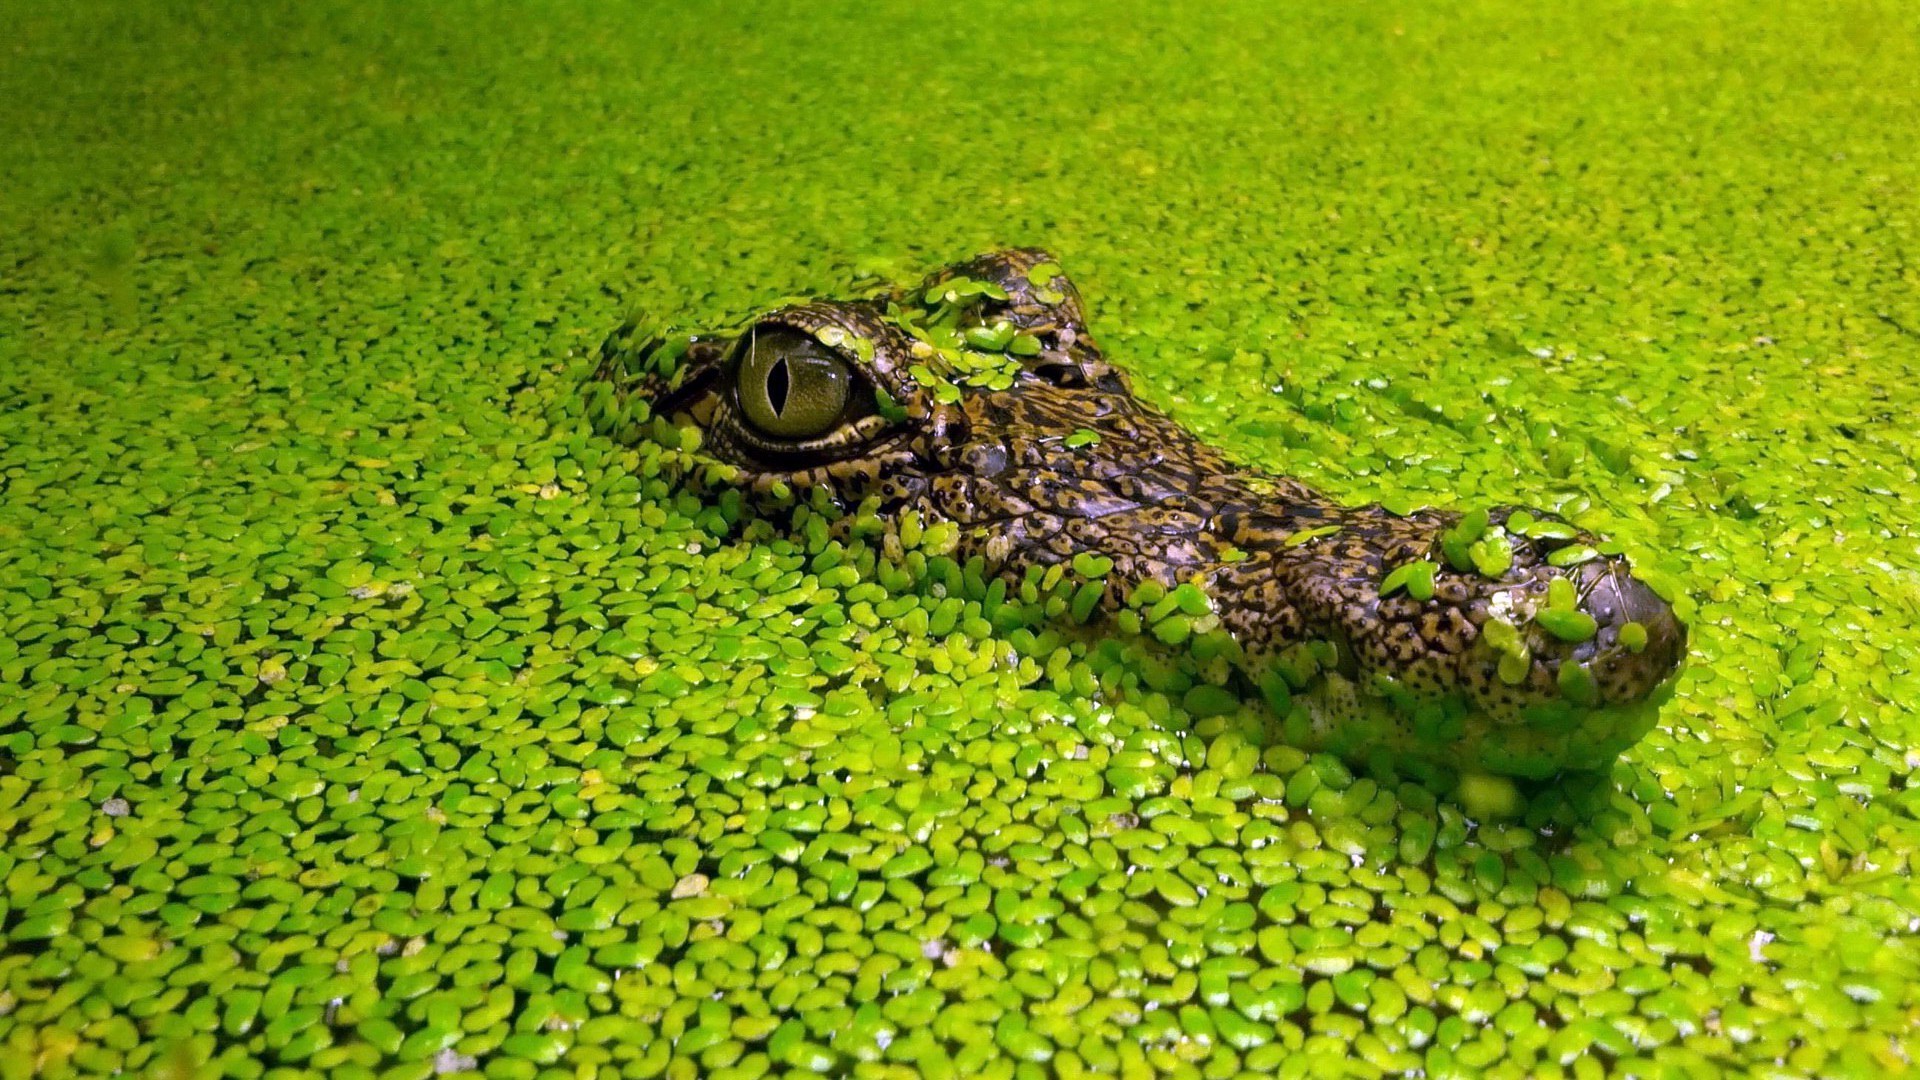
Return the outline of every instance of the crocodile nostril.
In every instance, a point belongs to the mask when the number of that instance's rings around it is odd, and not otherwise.
[[[1033,375],[1055,386],[1066,388],[1082,388],[1088,385],[1086,375],[1080,365],[1066,361],[1047,360],[1036,364],[1028,369]]]
[[[1617,632],[1628,623],[1639,624],[1646,633],[1644,646],[1634,651],[1646,657],[1648,667],[1661,670],[1680,659],[1686,649],[1686,630],[1667,601],[1658,596],[1649,585],[1628,573],[1624,563],[1609,560],[1589,562],[1581,567],[1576,583],[1585,609],[1601,627],[1610,627]]]

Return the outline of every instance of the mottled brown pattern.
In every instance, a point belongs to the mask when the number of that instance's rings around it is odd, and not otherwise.
[[[762,331],[782,326],[872,343],[870,357],[850,345],[839,350],[850,367],[897,402],[904,415],[889,419],[862,398],[826,436],[800,445],[766,439],[743,418],[730,385],[735,337],[697,340],[671,375],[628,376],[648,346],[616,336],[598,373],[627,398],[648,401],[656,413],[684,418],[704,430],[703,453],[739,468],[742,487],[770,500],[782,485],[802,494],[821,487],[847,510],[874,496],[885,521],[915,510],[928,522],[950,521],[960,528],[959,560],[981,555],[991,571],[1016,582],[1026,570],[1094,552],[1115,561],[1102,606],[1114,610],[1137,582],[1198,583],[1245,652],[1250,671],[1302,641],[1332,642],[1338,653],[1336,673],[1355,689],[1389,680],[1419,695],[1461,698],[1500,727],[1522,723],[1531,705],[1566,702],[1557,677],[1563,664],[1583,664],[1600,690],[1592,708],[1639,703],[1669,679],[1684,658],[1686,633],[1668,604],[1632,574],[1624,556],[1603,557],[1563,570],[1546,563],[1551,550],[1596,539],[1531,540],[1515,535],[1512,568],[1495,578],[1452,568],[1440,555],[1439,538],[1461,515],[1433,509],[1398,516],[1377,506],[1345,507],[1293,480],[1237,465],[1131,394],[1126,376],[1108,362],[1088,331],[1081,299],[1064,275],[1034,285],[1028,272],[1053,262],[1044,251],[993,252],[943,271],[913,291],[859,302],[816,301],[772,312],[752,325]],[[995,282],[1008,299],[985,299],[964,313],[967,326],[1005,319],[1040,339],[1039,354],[1020,359],[1012,387],[995,391],[961,384],[957,401],[944,401],[911,368],[932,369],[935,385],[957,374],[885,313],[914,305],[928,286],[956,279]],[[1559,641],[1532,620],[1557,576],[1568,577],[1599,632],[1577,645]],[[1497,613],[1517,626],[1531,653],[1523,678],[1497,676],[1498,655],[1482,642],[1482,626]],[[1422,559],[1440,563],[1432,599],[1381,595],[1381,580],[1397,566]],[[1631,620],[1646,627],[1648,642],[1637,654],[1620,644],[1619,629]],[[1338,532],[1302,543],[1288,542],[1304,529],[1338,525]],[[1099,436],[1092,445],[1068,446],[1075,431]],[[1491,514],[1497,528],[1511,511]]]

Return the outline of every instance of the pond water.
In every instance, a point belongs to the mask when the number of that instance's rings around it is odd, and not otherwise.
[[[1179,1075],[1868,1074],[1907,1066],[1920,990],[1916,899],[1920,572],[1915,156],[1920,33],[1896,5],[1591,6],[1576,14],[1487,1],[1448,11],[1231,3],[1175,13],[1153,4],[731,5],[724,12],[590,4],[381,6],[368,0],[275,14],[223,2],[188,12],[92,5],[19,14],[0,78],[0,914],[0,1075],[334,1076]],[[1622,542],[1691,626],[1691,662],[1657,727],[1604,774],[1532,790],[1505,814],[1286,744],[1264,705],[1158,688],[1110,649],[996,626],[980,606],[730,522],[718,504],[650,482],[644,454],[596,435],[573,400],[583,365],[629,312],[717,324],[877,272],[904,277],[1000,244],[1045,244],[1086,293],[1093,330],[1142,395],[1229,453],[1352,502],[1539,505]]]

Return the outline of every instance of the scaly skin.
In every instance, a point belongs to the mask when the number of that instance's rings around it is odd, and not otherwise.
[[[670,429],[634,423],[651,416],[701,433],[687,472],[723,473],[769,519],[808,499],[837,508],[841,533],[878,521],[885,550],[897,553],[902,524],[952,526],[953,556],[1016,588],[1056,566],[1104,574],[1105,589],[1077,612],[1226,657],[1281,715],[1290,739],[1356,760],[1450,773],[1483,771],[1540,779],[1566,769],[1599,769],[1650,729],[1686,655],[1686,631],[1673,612],[1607,545],[1545,513],[1496,508],[1483,519],[1436,509],[1399,516],[1378,506],[1345,507],[1292,480],[1236,464],[1133,395],[1089,335],[1079,294],[1044,251],[995,251],[939,272],[919,286],[849,302],[814,301],[777,309],[735,335],[650,336],[625,326],[603,348],[594,412],[603,429],[629,440]],[[770,341],[809,337],[831,348],[859,389],[833,429],[809,441],[769,438],[745,415],[734,382],[746,335]],[[1193,589],[1161,599],[1184,584],[1205,595],[1198,619],[1168,621],[1179,599],[1195,609]],[[1069,591],[1083,586],[1085,573],[1054,573]]]

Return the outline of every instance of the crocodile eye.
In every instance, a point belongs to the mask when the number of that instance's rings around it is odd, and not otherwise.
[[[799,440],[820,437],[840,422],[847,409],[853,375],[846,363],[811,336],[789,328],[773,328],[752,334],[739,361],[735,382],[736,401],[748,422],[765,435],[780,439]]]

